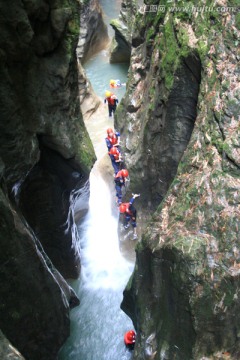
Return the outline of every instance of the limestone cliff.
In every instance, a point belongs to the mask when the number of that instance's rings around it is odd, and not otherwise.
[[[164,11],[139,13],[133,40],[134,47],[127,93],[119,108],[116,127],[121,130],[126,153],[126,161],[131,177],[131,190],[142,192],[143,206],[157,209],[136,249],[137,255],[135,270],[124,293],[122,308],[131,317],[138,332],[133,359],[176,359],[180,360],[201,359],[240,359],[240,321],[239,314],[240,260],[239,237],[240,214],[239,199],[240,179],[238,62],[239,16],[224,3],[217,2],[215,6],[221,6],[224,10],[194,11],[170,11],[167,4]],[[159,3],[149,0],[148,5]],[[182,8],[190,3],[181,2]],[[231,2],[231,6],[236,8],[236,3]],[[198,2],[198,6],[205,5]]]
[[[95,158],[92,145],[82,119],[79,103],[76,49],[79,30],[79,2],[74,0],[38,0],[15,0],[10,3],[0,0],[0,75],[1,113],[0,117],[1,199],[1,264],[0,269],[1,285],[0,322],[3,333],[14,346],[18,348],[27,359],[55,359],[59,349],[69,334],[69,308],[78,304],[78,299],[57,270],[65,277],[78,277],[80,269],[80,261],[73,212],[74,203],[76,198],[83,195],[85,199],[83,207],[87,208],[88,176]]]

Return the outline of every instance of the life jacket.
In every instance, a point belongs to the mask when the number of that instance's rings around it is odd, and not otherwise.
[[[116,148],[115,146],[114,148],[112,147],[109,152],[109,155],[113,156],[115,161],[118,160],[119,160],[120,156],[120,153]],[[113,153],[113,149],[116,149],[116,153]]]
[[[125,213],[131,216],[132,214],[131,209],[130,211],[130,206],[131,204],[130,203],[126,203],[126,208]]]
[[[110,87],[112,88],[116,88],[121,86],[121,84],[120,80],[116,79],[118,80],[112,80],[111,78],[110,83]]]
[[[115,133],[112,137],[108,136],[107,138],[111,144],[112,146],[116,144],[117,144],[118,140],[118,138]]]
[[[124,185],[125,183],[125,178],[123,177],[121,171],[123,170],[120,170],[115,176],[114,180],[117,185]]]
[[[137,212],[137,211],[133,205],[134,204],[128,203],[126,203],[126,207],[125,214],[129,215],[132,219],[132,217],[136,218]]]
[[[130,203],[122,203],[119,208],[120,213],[130,216],[131,218],[135,218],[136,220],[137,211],[134,206]]]
[[[106,99],[109,105],[114,106],[115,104],[116,98],[115,98],[111,96],[109,97],[106,98]]]

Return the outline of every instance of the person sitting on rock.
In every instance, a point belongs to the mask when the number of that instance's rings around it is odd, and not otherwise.
[[[133,350],[135,345],[136,338],[136,334],[134,330],[131,330],[127,332],[124,335],[124,341],[125,345],[129,350]]]
[[[108,91],[106,91],[105,96],[106,96],[104,100],[104,103],[108,103],[109,117],[112,117],[112,113],[113,114],[115,113],[118,102],[118,100],[116,96],[117,95],[115,95]]]
[[[136,228],[137,226],[136,221],[137,215],[137,211],[133,205],[135,198],[139,197],[141,195],[139,194],[133,194],[132,198],[130,199],[129,203],[124,203],[120,204],[119,209],[120,213],[124,214],[124,228],[127,229],[128,229],[130,225],[130,220],[131,222],[131,224],[134,230],[134,234],[133,238],[136,239],[137,239],[137,235]]]
[[[116,174],[114,178],[115,184],[116,193],[117,201],[117,202],[119,206],[122,202],[122,187],[125,186],[125,181],[129,174],[128,171],[129,170],[123,169]]]
[[[110,157],[114,171],[115,174],[117,174],[120,169],[122,165],[123,160],[122,159],[120,151],[116,148],[118,147],[112,147],[108,153]]]
[[[107,137],[105,139],[108,150],[109,152],[112,147],[118,147],[119,150],[120,140],[120,133],[118,132],[114,132],[112,128],[108,128],[107,131]]]

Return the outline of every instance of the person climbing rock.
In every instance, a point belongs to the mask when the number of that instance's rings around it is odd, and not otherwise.
[[[122,165],[122,159],[120,151],[116,148],[118,147],[112,147],[108,153],[110,157],[114,171],[115,174],[117,174],[120,169]]]
[[[112,147],[119,147],[120,143],[120,133],[118,132],[114,132],[112,128],[108,128],[107,131],[107,137],[105,139],[108,150],[109,152]],[[118,149],[119,151],[119,148]]]
[[[127,332],[124,335],[124,341],[125,345],[129,350],[133,350],[134,348],[135,343],[136,339],[136,334],[134,330],[131,330]]]
[[[105,96],[106,96],[104,100],[104,103],[108,103],[109,117],[112,117],[112,113],[113,114],[115,113],[118,102],[118,100],[116,96],[117,95],[115,95],[108,91],[106,91]]]
[[[134,230],[134,234],[133,238],[136,239],[137,239],[137,234],[136,229],[137,225],[136,221],[137,215],[137,211],[133,205],[135,198],[139,197],[141,195],[139,194],[133,194],[132,198],[130,199],[129,203],[124,203],[120,204],[119,209],[120,213],[124,214],[124,228],[127,229],[129,228],[131,221],[131,224]]]
[[[116,193],[117,201],[117,202],[119,206],[122,202],[122,187],[125,186],[125,181],[129,174],[128,171],[129,170],[123,169],[116,174],[114,178],[115,184]]]

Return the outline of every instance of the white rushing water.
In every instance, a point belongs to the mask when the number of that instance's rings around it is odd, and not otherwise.
[[[113,215],[111,207],[111,194],[108,186],[101,177],[98,167],[98,163],[96,163],[91,173],[90,180],[90,202],[89,211],[84,221],[79,228],[81,239],[82,273],[81,278],[71,284],[77,293],[80,299],[80,306],[71,311],[71,335],[62,350],[59,359],[64,360],[127,360],[131,358],[131,353],[125,348],[123,340],[124,333],[132,327],[130,319],[121,311],[120,306],[122,299],[122,292],[130,276],[133,269],[133,264],[124,259],[120,253],[117,232],[118,216],[117,212]]]
[[[90,175],[90,193],[89,212],[84,226],[85,238],[85,242],[81,251],[83,255],[82,260],[83,265],[82,274],[84,280],[90,288],[100,289],[98,288],[109,289],[123,289],[130,274],[130,265],[122,256],[119,250],[118,236],[117,232],[118,220],[118,211],[113,215],[111,206],[112,200],[112,194],[110,194],[109,188],[99,173],[97,163],[96,163]]]

